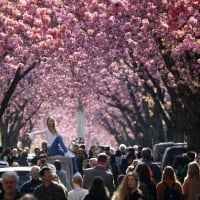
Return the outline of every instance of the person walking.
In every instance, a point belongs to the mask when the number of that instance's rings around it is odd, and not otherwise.
[[[96,176],[93,180],[89,188],[88,194],[85,196],[84,200],[110,200],[109,193],[109,192],[104,183],[104,181],[102,177],[98,176]]]
[[[134,171],[138,174],[140,182],[140,184],[139,188],[142,190],[145,197],[145,200],[157,200],[157,196],[156,185],[155,181],[153,180],[153,176],[151,168],[146,164],[142,163],[140,164],[138,164],[134,169]]]
[[[104,153],[99,153],[97,157],[97,164],[96,166],[92,168],[88,168],[84,170],[84,176],[83,174],[84,184],[84,188],[89,189],[91,182],[96,176],[99,176],[103,178],[105,186],[106,186],[109,190],[111,197],[115,189],[114,181],[112,173],[111,174],[110,170],[107,170],[109,164],[108,161],[108,156]]]
[[[70,192],[69,190],[68,196],[69,198],[67,199],[72,200],[83,200],[86,195],[88,192],[88,190],[83,188],[83,179],[81,175],[77,174],[75,175],[74,175],[72,179],[73,188]]]
[[[176,176],[174,169],[170,166],[166,166],[164,169],[163,174],[162,172],[162,177],[161,181],[157,184],[156,189],[157,187],[157,200],[166,200],[164,199],[170,200],[170,195],[175,197],[174,198],[174,199],[179,200],[183,200],[183,196],[182,187],[181,183],[179,182]]]
[[[145,200],[143,195],[141,191],[140,189],[139,191],[139,179],[136,173],[134,172],[129,172],[124,176],[122,181],[119,185],[111,200]]]
[[[1,177],[2,181],[1,179],[2,185],[2,192],[0,194],[0,200],[18,200],[21,196],[18,190],[17,191],[17,186],[19,178],[17,174],[15,173],[17,172],[12,171],[10,172],[4,172],[2,176]]]
[[[200,194],[200,170],[199,166],[197,162],[192,162],[188,164],[188,169],[186,177],[184,180],[183,186],[183,190],[184,200],[195,200],[199,198]]]
[[[31,174],[31,179],[23,184],[21,188],[20,189],[20,194],[23,195],[27,193],[31,193],[31,194],[33,193],[35,188],[42,183],[42,179],[41,181],[39,174],[40,168],[39,166],[33,166],[32,168],[31,166],[30,176]]]
[[[43,182],[43,183],[36,187],[33,194],[39,200],[68,200],[68,194],[67,189],[63,186],[59,184],[54,182],[53,179],[52,172],[50,168],[46,166],[47,167],[43,167],[40,171],[40,177],[42,178]]]
[[[142,158],[138,160],[139,165],[140,163],[144,163],[148,165],[151,169],[153,173],[153,177],[157,184],[161,179],[162,172],[160,166],[156,163],[155,163],[153,158],[152,151],[149,147],[146,147],[142,149],[141,154]]]

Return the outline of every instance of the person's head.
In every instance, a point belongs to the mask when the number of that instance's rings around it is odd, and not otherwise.
[[[42,166],[46,165],[47,163],[47,158],[45,154],[41,154],[39,157],[39,165]]]
[[[49,129],[53,129],[51,128],[55,129],[55,121],[52,117],[48,117],[47,120],[47,126]]]
[[[25,194],[18,200],[37,200],[37,198],[32,194]]]
[[[18,167],[19,165],[20,164],[16,161],[15,161],[11,163],[11,166],[14,167]]]
[[[83,187],[83,179],[81,175],[77,174],[75,174],[72,178],[72,183],[74,188],[79,187]]]
[[[80,148],[78,148],[76,152],[76,156],[77,158],[81,158],[85,157],[85,153],[84,149]]]
[[[82,169],[88,168],[89,166],[89,160],[87,158],[83,158],[82,161]]]
[[[133,165],[129,165],[126,170],[126,174],[130,172],[133,172],[135,168],[135,166]]]
[[[138,175],[141,183],[142,182],[146,184],[150,183],[153,177],[153,174],[151,169],[147,164],[141,163],[142,164],[138,164],[135,168],[135,172],[139,174]]]
[[[24,146],[24,151],[26,151],[28,155],[29,152],[30,154],[30,148],[26,146],[25,148]]]
[[[136,173],[134,172],[130,172],[128,173],[124,176],[122,181],[118,188],[118,191],[119,199],[124,199],[129,196],[127,196],[127,195],[132,192],[136,190],[139,186],[139,179]]]
[[[166,166],[163,171],[162,176],[162,181],[167,180],[165,179],[169,179],[173,181],[176,181],[176,175],[174,169],[170,166]]]
[[[89,156],[91,157],[95,155],[95,150],[96,152],[97,146],[96,145],[92,145],[89,150]]]
[[[74,142],[72,144],[72,151],[76,153],[79,148],[79,144],[78,144]]]
[[[128,147],[128,153],[132,155],[135,155],[135,149],[132,147]]]
[[[106,168],[107,168],[108,162],[108,156],[104,153],[99,153],[97,157],[98,166],[99,165],[100,165]]]
[[[99,188],[104,187],[104,182],[102,177],[98,176],[97,176],[93,178],[90,188]]]
[[[98,197],[102,197],[102,199],[106,197],[107,196],[108,198],[109,194],[108,189],[105,187],[103,178],[99,176],[95,176],[97,177],[94,177],[91,184],[89,188],[89,192],[90,194],[94,194],[98,196]]]
[[[61,170],[62,168],[62,164],[60,160],[55,160],[53,164],[55,165],[56,169],[57,170]]]
[[[105,146],[104,149],[105,152],[108,156],[111,152],[110,151],[110,146]]]
[[[25,159],[27,159],[28,155],[27,151],[25,150],[23,150],[20,154],[20,158]]]
[[[38,166],[32,166],[31,169],[30,174],[32,178],[32,179],[37,180],[39,179],[40,175],[39,176],[40,172],[40,167]]]
[[[46,141],[42,141],[41,146],[41,148],[43,152],[47,152],[48,148],[48,142]]]
[[[12,152],[11,151],[10,147],[6,147],[3,151],[2,155],[8,155]]]
[[[36,156],[39,154],[40,150],[37,146],[35,149],[34,147],[34,152]]]
[[[119,149],[123,155],[126,151],[127,147],[125,144],[124,144],[120,144]]]
[[[194,161],[194,162],[189,163],[188,166],[187,177],[186,178],[196,179],[200,179],[200,169],[198,163]]]
[[[129,191],[132,191],[138,188],[139,184],[139,180],[137,174],[133,172],[129,173],[128,173],[126,178],[125,179],[127,182],[127,186],[128,184]]]
[[[141,154],[142,158],[150,160],[152,160],[152,152],[150,148],[146,147],[142,149]]]
[[[17,157],[18,155],[18,149],[17,148],[13,148],[11,152],[11,154],[13,157]]]
[[[42,178],[43,181],[51,182],[53,177],[52,178],[52,173],[51,169],[47,166],[45,166],[41,168],[39,173],[41,178]]]
[[[192,151],[188,151],[187,154],[187,155],[190,159],[190,162],[195,160],[196,156],[196,152]]]
[[[116,150],[115,155],[115,157],[121,157],[122,154],[120,150]]]
[[[95,167],[97,164],[97,158],[95,157],[91,157],[89,160],[89,166],[91,167]]]
[[[59,183],[60,183],[60,179],[58,175],[56,173],[52,173],[52,181]]]
[[[16,192],[18,182],[19,178],[16,172],[12,171],[13,172],[7,172],[3,173],[2,177],[1,175],[2,180],[2,184],[3,190],[5,193],[13,194],[12,193]]]

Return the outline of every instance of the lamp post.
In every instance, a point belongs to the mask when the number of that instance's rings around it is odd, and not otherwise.
[[[84,109],[81,101],[79,98],[79,102],[77,110],[78,117],[76,118],[78,118],[77,121],[77,132],[78,142],[80,143],[84,143],[85,131],[85,126],[84,113]]]

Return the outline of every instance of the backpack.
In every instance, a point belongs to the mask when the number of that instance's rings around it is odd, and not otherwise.
[[[176,175],[181,183],[183,183],[185,177],[187,173],[187,167],[188,169],[187,165],[182,166],[184,165],[178,165],[176,171]]]
[[[180,200],[180,196],[177,190],[174,189],[175,182],[173,182],[173,184],[171,188],[167,186],[168,185],[164,182],[163,182],[166,188],[164,191],[164,196],[163,200]]]

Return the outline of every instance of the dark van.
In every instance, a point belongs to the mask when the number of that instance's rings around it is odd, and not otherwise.
[[[167,148],[175,145],[175,143],[173,142],[161,142],[163,143],[158,143],[153,146],[153,153],[155,162],[160,163],[161,163],[163,156],[164,153],[166,149]]]
[[[177,146],[168,147],[165,151],[163,156],[162,163],[161,165],[162,169],[166,166],[168,165],[172,166],[173,164],[174,159],[177,155],[181,155],[188,152],[188,148],[187,144],[183,143]]]

